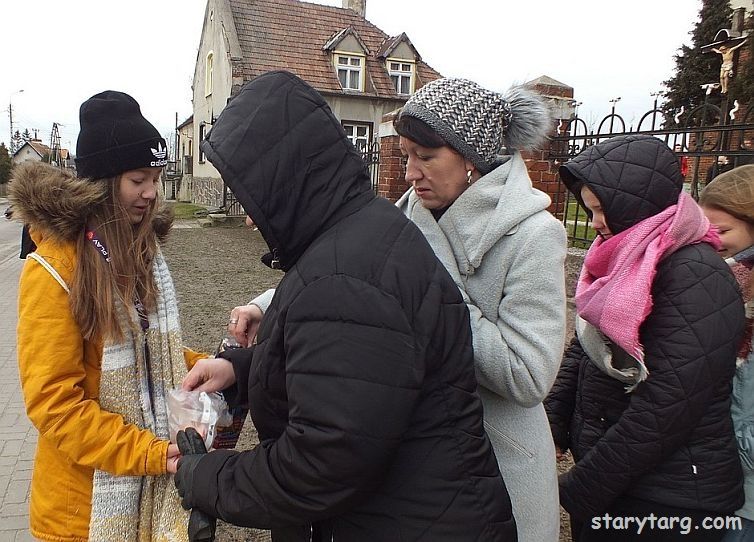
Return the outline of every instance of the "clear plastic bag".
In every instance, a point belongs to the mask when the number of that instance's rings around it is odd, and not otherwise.
[[[175,442],[178,431],[192,426],[203,436],[207,449],[210,448],[215,437],[216,427],[225,427],[231,425],[233,421],[226,402],[221,393],[217,392],[210,393],[195,391],[188,391],[178,388],[168,391],[167,403],[169,430],[171,442]]]

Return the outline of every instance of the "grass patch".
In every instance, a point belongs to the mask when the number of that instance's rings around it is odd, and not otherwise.
[[[589,247],[596,236],[596,231],[590,226],[589,226],[584,223],[578,223],[574,224],[570,224],[566,225],[567,236],[568,236],[570,246],[580,248],[589,248]]]
[[[567,203],[566,212],[566,219],[564,224],[567,234],[570,246],[581,248],[588,248],[597,234],[588,221],[587,214],[574,199],[570,199]]]
[[[175,219],[191,219],[195,218],[195,211],[206,210],[206,207],[198,205],[192,203],[182,202],[167,202],[172,209],[174,213]]]
[[[570,238],[585,240],[591,242],[597,235],[596,231],[588,224],[578,222],[580,223],[566,225],[566,229],[567,233]]]

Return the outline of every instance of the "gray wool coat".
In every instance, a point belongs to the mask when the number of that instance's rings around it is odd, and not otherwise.
[[[436,220],[410,188],[396,204],[419,227],[463,294],[470,312],[476,370],[484,407],[484,422],[511,498],[520,542],[556,542],[560,523],[555,450],[547,418],[542,403],[554,382],[563,352],[566,311],[564,265],[566,250],[566,237],[563,225],[546,210],[550,203],[548,195],[533,188],[524,161],[516,152],[509,160],[475,182]]]

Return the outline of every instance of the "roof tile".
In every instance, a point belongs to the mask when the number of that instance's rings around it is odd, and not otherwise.
[[[291,71],[322,92],[344,94],[331,63],[330,55],[321,49],[335,33],[351,26],[370,52],[366,63],[368,74],[365,91],[359,95],[373,97],[403,99],[395,90],[383,62],[376,56],[391,38],[380,29],[350,9],[319,5],[295,0],[229,0],[244,60],[239,64],[242,77],[246,81],[268,71],[281,69]],[[442,75],[422,61],[417,63],[417,88]]]

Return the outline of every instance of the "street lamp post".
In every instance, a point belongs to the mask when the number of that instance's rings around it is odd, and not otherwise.
[[[15,152],[15,148],[13,138],[14,133],[13,128],[12,105],[12,97],[17,94],[24,92],[23,88],[11,93],[9,100],[9,106],[8,110],[9,116],[10,133],[9,148],[11,156]]]
[[[615,114],[615,110],[617,102],[621,100],[621,97],[617,97],[610,100],[608,101],[613,104],[612,105],[610,120],[610,133],[614,132],[613,131],[613,129]],[[623,130],[625,131],[625,124]]]

